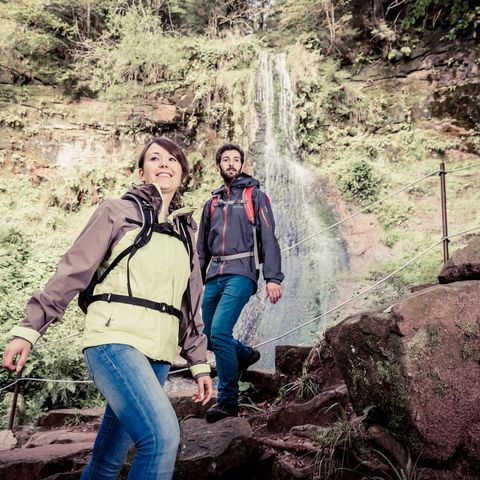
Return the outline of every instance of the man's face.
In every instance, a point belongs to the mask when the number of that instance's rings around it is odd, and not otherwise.
[[[220,162],[218,166],[220,173],[222,177],[226,183],[230,183],[232,179],[233,179],[239,176],[242,170],[241,155],[237,150],[228,150],[223,152],[221,156]]]

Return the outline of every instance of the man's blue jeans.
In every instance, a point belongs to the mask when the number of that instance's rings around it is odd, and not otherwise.
[[[85,349],[84,354],[88,369],[97,387],[108,402],[104,417],[95,442],[91,459],[82,475],[80,480],[110,480],[117,479],[131,446],[135,445],[136,453],[129,472],[128,480],[166,480],[172,478],[179,441],[179,427],[175,412],[162,386],[166,380],[170,364],[150,362],[147,357],[131,346],[119,344],[107,344]]]
[[[204,331],[208,338],[208,348],[215,353],[217,371],[219,380],[218,385],[218,403],[235,408],[238,404],[238,360],[243,361],[247,360],[252,350],[237,340],[233,338],[233,329],[243,308],[249,300],[254,290],[254,282],[246,276],[229,274],[230,275],[221,275],[208,280],[205,286],[202,308],[203,321],[205,326]]]

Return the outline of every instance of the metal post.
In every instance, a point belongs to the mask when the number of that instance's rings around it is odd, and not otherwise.
[[[449,242],[448,235],[447,207],[446,200],[446,178],[445,164],[443,161],[440,165],[440,169],[439,173],[440,179],[441,199],[442,213],[442,222],[443,244],[443,255],[444,263],[448,261],[449,257],[449,250],[448,246]]]
[[[11,430],[13,433],[13,428],[16,409],[19,390],[20,381],[22,373],[22,371],[18,371],[20,372],[17,372],[16,379],[17,383],[15,385],[14,395],[13,398],[11,408],[8,425],[8,430]]]

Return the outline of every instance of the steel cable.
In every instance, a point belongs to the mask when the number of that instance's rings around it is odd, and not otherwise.
[[[442,238],[421,252],[397,269],[369,287],[355,295],[346,301],[332,308],[325,312],[302,324],[278,336],[255,345],[253,348],[257,348],[280,339],[320,319],[333,312],[342,308],[356,299],[372,290],[392,277],[427,253],[434,248],[443,242],[446,238]],[[447,237],[448,239],[468,233],[468,232],[480,229],[480,225],[467,230],[450,235]]]
[[[439,171],[435,169],[435,171],[425,175],[411,183],[393,192],[387,196],[363,208],[349,216],[317,232],[282,250],[281,249],[281,253],[284,253],[321,234],[332,229],[366,211],[371,209],[377,205],[412,187],[418,183],[434,175],[438,175]]]

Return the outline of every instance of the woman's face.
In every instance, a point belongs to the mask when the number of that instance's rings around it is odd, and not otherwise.
[[[152,144],[147,150],[145,155],[143,168],[139,168],[139,175],[141,180],[145,183],[157,184],[163,193],[170,193],[175,192],[177,188],[181,185],[182,177],[182,168],[180,163],[176,158],[160,145],[156,144]]]

